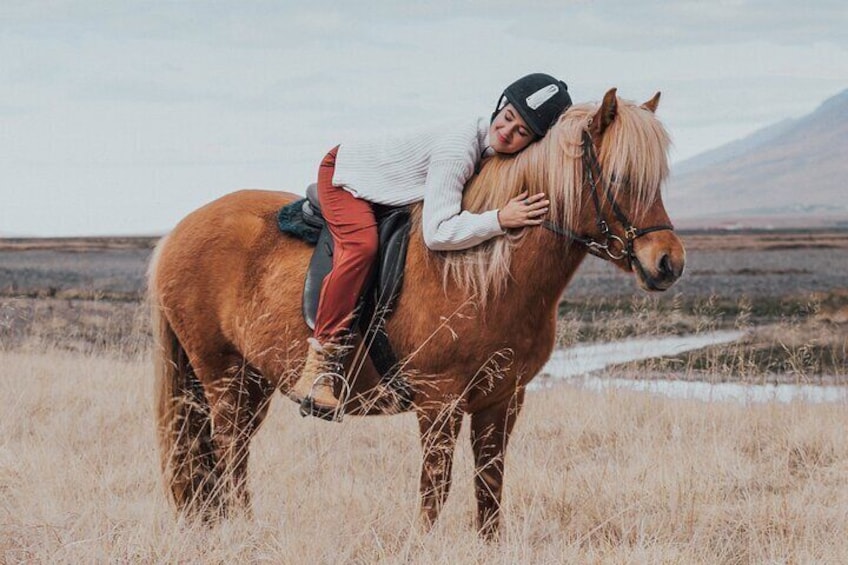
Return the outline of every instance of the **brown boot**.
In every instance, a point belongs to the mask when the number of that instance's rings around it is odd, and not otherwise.
[[[342,360],[347,351],[347,347],[333,343],[320,344],[316,339],[310,337],[308,354],[300,377],[289,392],[289,396],[301,405],[301,416],[310,415],[332,421],[341,421],[343,413],[343,402],[336,397],[334,389],[334,383],[336,379],[341,379],[343,391],[347,389],[344,379]]]

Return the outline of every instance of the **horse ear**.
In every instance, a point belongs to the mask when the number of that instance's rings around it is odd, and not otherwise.
[[[650,100],[644,103],[641,107],[646,109],[655,114],[661,96],[661,92],[658,91]]]
[[[592,128],[595,136],[600,137],[615,118],[617,113],[617,103],[616,88],[612,88],[605,94],[600,108],[592,120]]]

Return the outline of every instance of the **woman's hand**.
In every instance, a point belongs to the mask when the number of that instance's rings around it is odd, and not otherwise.
[[[498,211],[498,220],[502,229],[515,228],[540,225],[544,221],[543,217],[548,211],[549,201],[544,193],[538,193],[528,197],[527,190],[520,194],[509,201],[503,208]]]

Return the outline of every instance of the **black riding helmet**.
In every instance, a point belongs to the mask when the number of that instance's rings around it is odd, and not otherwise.
[[[543,137],[555,122],[562,112],[573,104],[568,92],[566,83],[546,74],[540,73],[534,73],[523,77],[510,84],[503,92],[492,115],[492,122],[500,111],[509,101],[521,116],[529,127],[538,138]]]

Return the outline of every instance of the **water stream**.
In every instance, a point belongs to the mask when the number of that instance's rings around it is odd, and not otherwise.
[[[738,331],[719,331],[689,336],[677,336],[647,339],[635,339],[616,342],[574,346],[568,349],[556,350],[539,374],[547,374],[549,378],[532,387],[537,389],[553,384],[557,381],[565,381],[591,390],[626,389],[677,398],[692,399],[707,401],[730,401],[743,403],[804,401],[811,402],[842,402],[848,400],[848,387],[793,384],[763,384],[711,383],[696,381],[670,380],[641,380],[594,377],[592,373],[615,364],[673,355],[707,346],[733,342],[744,335]]]

